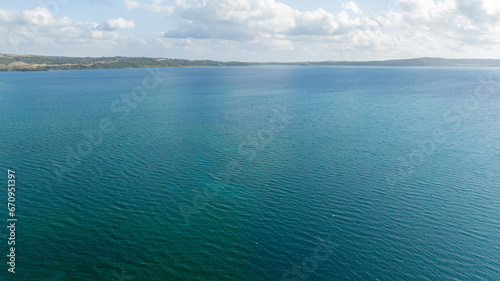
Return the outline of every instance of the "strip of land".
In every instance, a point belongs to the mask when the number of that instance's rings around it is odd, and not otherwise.
[[[18,55],[0,54],[0,71],[38,71],[61,70],[88,69],[109,69],[132,68],[160,68],[185,67],[237,66],[264,65],[316,65],[349,66],[381,66],[404,67],[412,66],[414,67],[423,66],[446,67],[500,67],[500,60],[496,59],[454,59],[432,58],[421,58],[397,60],[373,61],[332,61],[310,62],[292,62],[278,63],[274,62],[262,63],[238,62],[234,61],[226,62],[207,60],[195,60],[160,58],[134,57],[103,57],[99,58],[91,57],[68,57],[50,56]]]

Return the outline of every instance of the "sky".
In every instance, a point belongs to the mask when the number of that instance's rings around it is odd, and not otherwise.
[[[500,58],[500,0],[357,0],[352,1],[336,0],[117,0],[26,0],[22,1],[2,1],[0,5],[0,53],[85,57],[118,56],[133,56],[256,62],[313,61],[353,61],[398,59],[422,57],[465,58]]]

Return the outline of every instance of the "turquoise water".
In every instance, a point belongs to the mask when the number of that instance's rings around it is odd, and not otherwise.
[[[256,67],[105,70],[0,73],[0,166],[7,186],[7,168],[16,171],[16,274],[7,273],[8,230],[1,231],[0,252],[4,256],[2,280],[500,280],[500,70],[488,69],[260,66]],[[6,191],[0,204],[8,204]],[[6,207],[1,216],[9,218]]]

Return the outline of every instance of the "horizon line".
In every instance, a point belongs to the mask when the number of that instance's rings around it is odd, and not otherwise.
[[[164,57],[133,56],[123,56],[119,55],[113,56],[75,56],[53,55],[20,54],[14,54],[0,53],[0,56],[26,56],[54,58],[71,58],[75,59],[82,58],[90,58],[94,59],[105,58],[133,58],[156,59],[164,59],[196,61],[229,62],[264,64],[294,63],[320,63],[329,62],[340,63],[347,62],[352,63],[381,62],[415,60],[428,59],[451,60],[479,60],[500,61],[500,58],[456,58],[434,57],[427,56],[421,57],[397,58],[386,59],[378,60],[375,59],[371,60],[318,60],[296,61],[248,61],[230,60],[226,61],[211,59],[203,58],[205,59],[188,59],[184,58]]]

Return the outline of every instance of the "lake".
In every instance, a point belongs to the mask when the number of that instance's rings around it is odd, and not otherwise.
[[[11,280],[500,280],[500,70],[493,68],[410,68],[304,66],[255,66],[245,67],[93,70],[0,73],[0,164],[7,189],[7,169],[15,171],[16,271]],[[6,220],[0,248],[4,257],[3,270],[8,270],[9,238]],[[7,190],[3,190],[3,216],[8,219]]]

